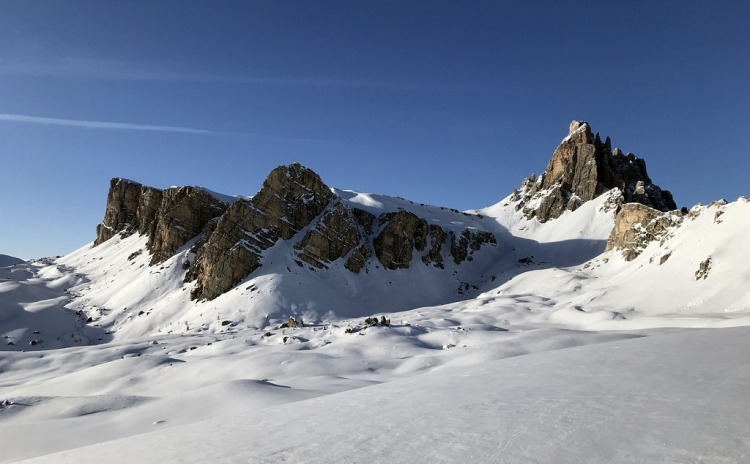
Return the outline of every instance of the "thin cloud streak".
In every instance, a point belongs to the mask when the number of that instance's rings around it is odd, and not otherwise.
[[[398,91],[471,91],[471,87],[462,86],[440,85],[425,83],[392,82],[362,79],[344,79],[320,77],[302,77],[260,76],[229,74],[214,74],[144,69],[135,64],[116,60],[96,60],[68,58],[45,63],[12,63],[0,60],[0,75],[11,76],[50,77],[81,79],[96,79],[151,82],[171,82],[223,84],[293,87],[371,89]]]
[[[145,131],[189,134],[219,136],[242,137],[290,142],[312,143],[341,144],[356,146],[361,145],[333,139],[327,139],[269,135],[247,132],[216,131],[178,126],[149,125],[141,124],[104,121],[97,121],[42,117],[10,113],[0,113],[0,121],[31,124],[61,126],[91,129],[118,130]]]
[[[212,135],[216,133],[208,130],[175,126],[151,125],[117,122],[53,118],[7,113],[0,113],[0,121],[34,124],[63,126],[93,129],[120,130],[148,131],[208,135]]]

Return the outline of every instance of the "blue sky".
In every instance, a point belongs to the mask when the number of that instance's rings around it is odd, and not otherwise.
[[[541,172],[572,119],[584,119],[616,146],[645,158],[653,181],[672,191],[679,206],[750,194],[747,187],[750,90],[750,1],[527,1],[201,1],[48,1],[4,0],[0,6],[0,186],[5,195],[0,205],[0,253],[28,258],[68,253],[92,240],[103,214],[110,177],[125,177],[158,187],[200,185],[229,194],[254,194],[271,168],[297,161],[317,171],[328,185],[397,196],[462,209],[479,208],[499,201],[532,172]]]

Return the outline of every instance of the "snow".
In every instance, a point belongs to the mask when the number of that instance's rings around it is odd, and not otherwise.
[[[564,269],[547,269],[526,273],[500,286],[489,294],[519,294],[530,293],[549,298],[551,312],[547,315],[565,319],[569,326],[574,318],[580,321],[579,327],[585,326],[593,330],[607,330],[619,327],[633,328],[650,327],[725,327],[749,324],[750,294],[746,287],[750,274],[746,261],[750,248],[745,232],[750,226],[750,203],[741,200],[726,205],[716,204],[694,208],[692,214],[683,220],[680,226],[669,231],[668,238],[660,242],[651,242],[633,262],[625,262],[618,251],[608,252],[580,266]],[[701,262],[710,257],[713,262],[706,279],[696,279],[696,273]],[[610,319],[593,321],[591,314],[612,314]],[[666,254],[668,259],[661,263]]]
[[[227,204],[231,204],[238,200],[247,200],[253,197],[234,195],[229,195],[217,192],[201,186],[196,186],[195,188],[209,194],[216,199],[222,202]]]
[[[375,266],[357,276],[336,261],[323,271],[297,266],[292,254],[296,239],[279,242],[262,254],[263,267],[232,290],[212,301],[190,301],[194,283],[184,283],[184,262],[192,259],[189,242],[164,263],[150,267],[145,235],[116,236],[95,248],[90,244],[54,261],[24,262],[0,269],[0,414],[0,462],[68,463],[203,462],[557,462],[746,462],[750,453],[750,398],[750,364],[744,356],[750,342],[750,269],[747,265],[750,203],[744,200],[696,207],[659,241],[647,245],[637,259],[626,263],[618,250],[603,252],[614,219],[614,191],[544,224],[523,218],[509,199],[482,210],[462,212],[380,195],[333,189],[344,203],[378,214],[404,209],[451,230],[473,228],[495,232],[499,244],[478,251],[473,261],[440,269],[419,265],[392,272]],[[390,326],[365,326],[366,316],[389,317]],[[455,290],[464,281],[479,282],[479,289],[462,295]],[[694,276],[701,262],[711,257],[711,267],[705,279]],[[291,315],[303,324],[298,328],[280,328]]]
[[[589,127],[587,122],[583,121],[577,121],[578,124],[576,128],[570,132],[568,136],[567,136],[562,140],[561,144],[566,142],[570,140],[573,135],[586,131],[588,127]]]
[[[173,391],[171,399],[93,396],[80,400],[63,399],[49,400],[46,408],[38,408],[25,398],[1,412],[15,414],[18,425],[2,429],[5,443],[34,443],[26,451],[12,445],[7,460],[38,456],[29,463],[115,463],[154,462],[170,463],[291,462],[542,462],[569,463],[592,462],[744,462],[750,453],[750,438],[745,434],[750,417],[750,401],[745,393],[750,377],[750,364],[735,353],[747,351],[750,328],[665,333],[473,363],[465,366],[450,366],[385,382],[325,393],[295,386],[295,379],[233,380],[187,391],[192,385],[177,387],[178,379],[162,377]],[[136,373],[163,370],[180,376],[172,367],[142,366],[139,357],[110,362],[113,370],[137,369]],[[29,425],[19,420],[33,411],[57,418]],[[202,375],[216,378],[217,367],[202,362]],[[309,359],[295,364],[300,369],[323,362]],[[184,372],[194,362],[191,358],[179,365]],[[84,378],[98,378],[113,373],[91,373]]]
[[[424,219],[431,224],[437,224],[448,230],[462,230],[469,227],[483,229],[494,227],[493,223],[473,213],[460,211],[448,208],[418,203],[397,197],[359,192],[351,190],[341,190],[333,188],[333,193],[341,199],[348,207],[362,209],[376,216],[386,213],[405,211],[411,212]]]

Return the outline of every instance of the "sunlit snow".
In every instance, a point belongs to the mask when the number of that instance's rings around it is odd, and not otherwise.
[[[355,275],[336,262],[326,271],[298,267],[288,258],[295,241],[281,242],[265,252],[261,269],[215,301],[192,301],[184,275],[191,242],[163,264],[150,267],[144,236],[115,237],[97,247],[86,246],[62,258],[0,267],[0,331],[4,350],[0,364],[0,462],[74,463],[387,462],[619,462],[745,462],[750,454],[750,398],[750,365],[744,357],[750,338],[750,269],[747,265],[750,204],[745,200],[695,208],[665,240],[649,244],[635,261],[625,262],[618,251],[602,253],[615,213],[606,207],[607,194],[547,224],[529,221],[505,202],[467,214],[390,197],[334,190],[345,201],[381,211],[411,210],[433,223],[490,229],[498,236],[498,247],[460,270],[485,283],[471,294],[457,294],[453,263],[444,270],[416,266],[395,272],[373,267],[368,274]],[[706,278],[696,279],[695,271],[708,256],[713,264]],[[387,317],[390,326],[365,326],[366,316]],[[291,316],[302,324],[297,328],[280,328]]]

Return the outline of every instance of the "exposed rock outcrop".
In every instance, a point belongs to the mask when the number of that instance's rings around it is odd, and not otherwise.
[[[626,261],[631,261],[641,254],[648,244],[654,241],[660,240],[668,233],[670,229],[679,223],[670,212],[662,212],[638,203],[629,203],[622,206],[616,217],[613,229],[607,242],[606,251],[620,249]]]
[[[137,212],[138,232],[142,234],[148,234],[152,232],[156,225],[156,221],[163,199],[163,191],[152,187],[144,186],[141,189],[140,198]]]
[[[177,187],[164,190],[161,203],[149,228],[148,248],[152,254],[151,264],[160,263],[173,255],[178,249],[200,233],[209,221],[223,214],[229,205],[219,200],[209,193],[199,188],[191,187]],[[149,204],[149,194],[144,193],[142,202],[144,213],[144,219],[148,220],[145,214],[150,214],[152,210]]]
[[[488,244],[497,245],[496,237],[490,232],[465,229],[458,238],[451,232],[451,254],[455,263],[459,264],[467,260],[472,261],[474,252],[479,251],[483,245]]]
[[[276,243],[279,239],[288,240],[321,214],[333,197],[333,193],[313,171],[297,164],[275,168],[267,178],[258,194],[248,201],[236,201],[220,219],[215,230],[208,239],[204,247],[199,250],[195,266],[199,267],[190,274],[197,275],[198,282],[192,297],[212,299],[230,289],[261,265],[261,253]]]
[[[540,176],[527,179],[523,182],[520,190],[514,193],[514,199],[527,218],[536,217],[541,223],[558,217],[567,210],[574,210],[584,202],[591,200],[614,187],[623,191],[625,202],[636,202],[663,211],[675,210],[676,206],[671,193],[653,184],[647,173],[645,162],[631,153],[625,154],[617,148],[612,149],[609,137],[603,143],[598,134],[594,135],[587,122],[573,121],[570,125],[568,136],[563,140],[554,152],[544,173]]]
[[[363,239],[351,210],[344,205],[340,200],[336,200],[335,205],[327,210],[316,226],[308,231],[295,247],[299,259],[312,266],[319,269],[326,268],[329,263],[345,256],[361,243]]]
[[[113,178],[110,183],[110,188],[108,193],[105,213],[103,221],[97,227],[97,236],[94,245],[98,245],[111,238],[120,232],[131,233],[138,228],[137,214],[140,200],[142,185],[138,183],[119,178]]]
[[[426,254],[422,258],[423,264],[432,265],[440,269],[444,269],[443,248],[446,242],[447,234],[442,228],[432,223],[429,227],[429,248]]]
[[[382,265],[387,269],[401,269],[409,267],[415,250],[420,252],[425,249],[429,227],[426,221],[413,213],[406,211],[401,211],[393,213],[388,213],[380,216],[378,220],[383,227],[373,241],[375,254]]]
[[[148,235],[147,249],[152,253],[151,264],[159,263],[173,255],[180,247],[199,234],[209,221],[221,215],[229,206],[201,188],[193,187],[177,187],[164,190],[148,187],[132,181],[117,178],[111,180],[104,220],[97,227],[97,238],[94,245],[98,245],[119,233],[124,234],[139,233]]]
[[[362,269],[364,269],[368,261],[372,254],[369,249],[366,245],[359,245],[351,254],[347,260],[345,264],[345,268],[352,272],[356,274],[360,273]]]
[[[695,273],[695,280],[707,279],[708,276],[711,269],[712,261],[710,255],[706,260],[700,262],[698,270]]]
[[[293,240],[292,257],[297,264],[314,269],[328,269],[336,260],[352,273],[369,272],[369,265],[377,263],[387,270],[405,269],[414,265],[431,266],[443,270],[449,261],[456,265],[473,260],[472,255],[484,246],[498,243],[491,232],[432,224],[412,212],[401,209],[376,216],[345,201],[324,184],[315,172],[298,164],[278,167],[271,172],[258,193],[250,199],[239,199],[229,204],[204,189],[193,187],[176,187],[160,190],[122,179],[113,179],[104,220],[97,230],[97,245],[119,233],[140,233],[148,236],[147,247],[151,254],[151,265],[163,262],[192,240],[191,254],[183,263],[186,282],[196,281],[191,297],[201,299],[213,299],[234,287],[264,264],[265,251],[282,241]]]

